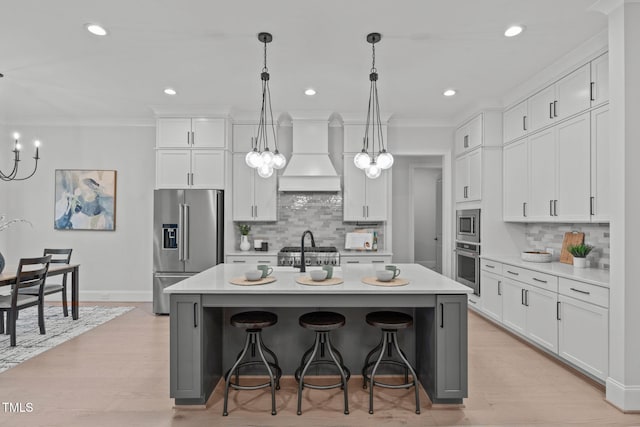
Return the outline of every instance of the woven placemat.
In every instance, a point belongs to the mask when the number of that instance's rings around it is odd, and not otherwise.
[[[338,277],[334,277],[330,279],[326,279],[321,281],[316,281],[312,279],[308,276],[300,276],[296,278],[296,282],[300,284],[312,286],[326,286],[335,285],[343,283],[343,279]]]
[[[400,278],[395,278],[390,281],[385,282],[377,280],[377,277],[365,277],[361,279],[363,283],[370,285],[377,286],[383,286],[387,287],[402,286],[409,284],[409,280]]]
[[[262,285],[274,282],[276,278],[272,276],[268,276],[259,280],[251,281],[247,280],[244,276],[240,277],[233,278],[228,282],[235,285],[245,286]]]

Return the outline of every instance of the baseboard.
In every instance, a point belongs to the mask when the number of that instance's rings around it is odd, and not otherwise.
[[[153,298],[151,291],[112,291],[103,290],[105,291],[84,290],[80,289],[79,296],[80,302],[95,301],[133,302],[152,302]],[[49,296],[51,301],[58,301],[60,298],[59,294],[54,294]],[[69,293],[69,300],[70,298],[70,291]]]
[[[636,413],[640,412],[640,386],[635,385],[633,386],[627,386],[610,377],[608,377],[606,381],[606,400],[611,404],[620,410],[626,413]]]

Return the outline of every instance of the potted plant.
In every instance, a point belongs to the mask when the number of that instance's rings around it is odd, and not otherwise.
[[[579,268],[583,268],[587,267],[587,262],[586,258],[588,254],[593,250],[593,246],[582,243],[577,245],[572,245],[567,248],[568,252],[572,254],[573,258],[573,266]]]
[[[238,227],[241,234],[240,249],[243,251],[247,251],[249,250],[251,246],[248,239],[248,235],[252,227],[248,224],[238,224]]]

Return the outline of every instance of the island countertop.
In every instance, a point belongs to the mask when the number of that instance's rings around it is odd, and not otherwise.
[[[164,292],[170,294],[305,294],[313,295],[324,294],[419,294],[423,295],[436,294],[470,294],[472,289],[434,271],[417,264],[395,264],[401,271],[399,278],[408,279],[410,284],[402,286],[374,286],[363,283],[361,279],[368,276],[375,276],[375,271],[382,266],[369,264],[349,265],[334,268],[333,277],[340,277],[345,281],[339,285],[317,286],[303,285],[296,282],[297,277],[309,275],[309,271],[320,267],[308,267],[306,273],[302,273],[297,269],[290,267],[274,267],[271,276],[275,277],[277,281],[263,285],[242,286],[231,284],[230,279],[238,277],[243,277],[245,271],[252,269],[252,264],[237,265],[231,264],[220,264],[166,288]]]

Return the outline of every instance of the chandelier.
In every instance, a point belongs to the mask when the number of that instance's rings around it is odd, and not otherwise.
[[[382,37],[380,33],[371,33],[367,35],[366,39],[372,46],[372,65],[369,76],[370,84],[369,98],[365,131],[362,150],[354,158],[354,162],[357,168],[364,170],[367,177],[371,179],[378,178],[381,174],[382,170],[391,168],[394,160],[392,154],[387,152],[384,143],[382,123],[381,124],[379,101],[377,87],[378,74],[375,65],[375,44],[380,41]],[[371,154],[369,154],[369,148],[371,148]]]
[[[0,170],[0,179],[4,181],[13,181],[11,180],[20,181],[25,180],[33,176],[36,172],[39,158],[39,151],[40,141],[36,140],[34,143],[35,147],[35,154],[33,158],[35,159],[35,165],[33,171],[27,176],[20,178],[17,177],[18,173],[20,158],[20,154],[22,147],[19,141],[20,136],[17,132],[12,135],[15,141],[13,150],[14,156],[13,169],[8,173],[3,172],[5,171]]]
[[[264,44],[264,64],[260,75],[262,83],[262,99],[260,115],[258,122],[258,127],[256,135],[251,141],[252,150],[248,152],[245,158],[246,164],[250,167],[257,169],[258,175],[263,178],[267,178],[271,177],[275,169],[282,169],[286,164],[286,157],[278,151],[278,147],[272,109],[269,82],[270,75],[267,66],[267,44],[271,42],[273,38],[270,33],[262,32],[258,34],[258,40]],[[275,151],[270,151],[269,146],[269,127],[268,123],[270,123],[271,132],[273,136]]]

